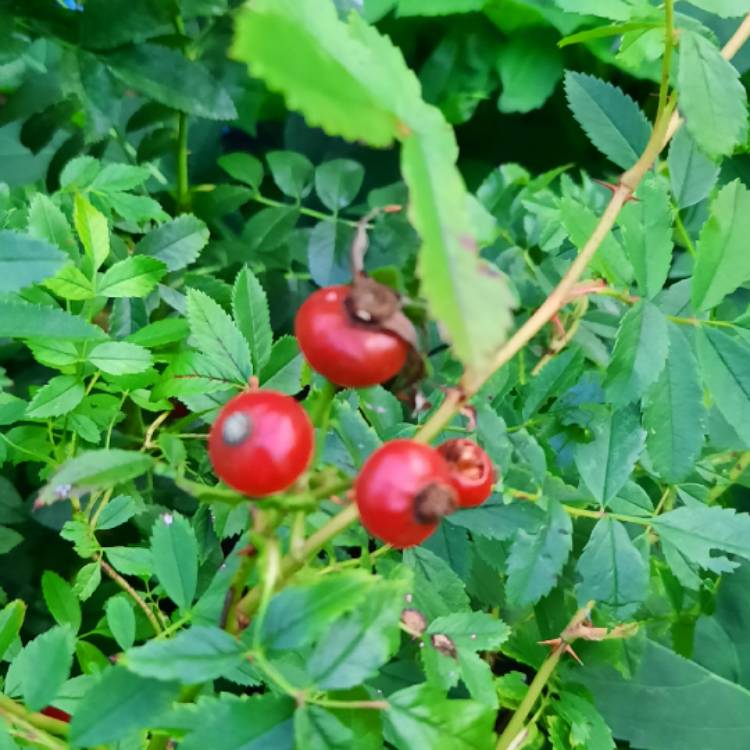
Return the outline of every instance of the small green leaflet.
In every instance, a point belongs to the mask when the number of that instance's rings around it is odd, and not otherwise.
[[[507,566],[508,574],[506,589],[509,600],[516,606],[525,607],[534,604],[553,588],[572,549],[572,524],[570,518],[558,501],[549,499],[545,522],[541,528],[533,534],[520,529],[511,548]]]
[[[144,256],[131,256],[114,264],[100,277],[97,283],[97,295],[113,298],[130,297],[144,297],[153,290],[166,271],[166,266],[162,261]]]
[[[152,364],[153,360],[149,351],[141,346],[125,342],[106,342],[93,347],[88,356],[88,360],[105,373],[113,375],[121,375],[139,373],[148,369]]]
[[[76,242],[67,219],[59,207],[44,193],[35,193],[30,200],[27,232],[33,237],[50,242],[68,254],[74,256],[78,254],[78,250]]]
[[[234,322],[214,300],[202,292],[190,288],[188,295],[188,309],[187,314],[191,332],[190,342],[198,351],[211,358],[213,366],[217,372],[231,382],[245,385],[253,372],[250,351],[247,341],[240,332]]]
[[[746,446],[750,447],[750,369],[748,365],[747,344],[736,337],[722,331],[709,327],[705,327],[698,331],[697,339],[699,360],[704,383],[722,415],[744,441]]]
[[[30,710],[38,711],[50,704],[69,675],[72,666],[75,638],[71,629],[63,626],[56,626],[38,636],[27,644],[11,663],[6,679],[6,690],[14,692],[19,692]]]
[[[639,414],[635,409],[626,408],[621,410],[608,410],[597,414],[591,426],[595,437],[591,442],[578,444],[575,453],[575,462],[582,479],[593,496],[602,506],[606,506],[626,483],[644,446],[645,433],[640,425]]]
[[[161,681],[138,676],[121,667],[113,667],[102,673],[94,684],[84,695],[76,709],[71,725],[71,741],[78,746],[88,747],[111,743],[129,735],[135,730],[147,727],[160,715],[166,711],[178,696],[180,689],[179,683]]]
[[[136,633],[136,622],[132,604],[124,595],[120,594],[112,597],[108,600],[105,606],[107,625],[115,640],[120,648],[125,650],[131,648],[134,642]]]
[[[661,374],[644,399],[643,424],[647,432],[647,451],[655,469],[666,482],[673,484],[684,480],[690,473],[703,445],[706,419],[706,413],[697,362],[693,350],[692,343],[678,325],[669,322],[669,354]]]
[[[703,226],[697,248],[697,256],[692,283],[692,302],[698,310],[707,310],[717,306],[729,294],[750,279],[750,255],[747,251],[747,238],[750,233],[750,191],[737,179],[722,188],[711,205],[710,216]]]
[[[47,384],[37,391],[26,409],[26,417],[39,419],[60,416],[73,410],[83,399],[85,391],[84,385],[77,377],[69,375],[61,375],[51,379]]]
[[[143,474],[151,468],[153,460],[150,456],[141,452],[116,449],[103,449],[83,453],[63,465],[40,491],[37,502],[45,506],[74,494],[83,494],[99,487],[112,485],[133,479]]]
[[[561,53],[548,36],[540,33],[540,29],[536,28],[525,34],[518,32],[514,33],[500,51],[497,62],[497,68],[502,82],[502,92],[498,100],[498,108],[502,113],[519,112],[524,113],[541,107],[554,91],[563,74],[562,57]]]
[[[255,190],[259,189],[263,179],[264,170],[262,162],[250,154],[243,152],[238,152],[222,155],[218,160],[218,165],[233,178],[248,185]]]
[[[44,286],[57,295],[67,300],[85,300],[90,299],[95,296],[94,286],[91,279],[87,278],[79,268],[71,262],[66,265],[53,277],[46,279]]]
[[[633,267],[635,277],[641,294],[650,299],[660,292],[666,282],[672,259],[672,214],[666,181],[648,173],[639,187],[636,194],[637,200],[626,203],[618,219],[622,232],[623,248]]]
[[[100,268],[110,253],[110,243],[109,230],[106,217],[102,214],[78,192],[74,200],[74,224],[87,256],[92,262],[95,269]]]
[[[167,595],[182,610],[188,610],[196,593],[198,566],[198,550],[195,534],[189,522],[182,515],[175,513],[165,513],[154,523],[151,540],[151,553],[153,564],[153,571]]]
[[[665,365],[669,344],[667,320],[661,311],[653,304],[643,299],[637,303],[622,317],[604,384],[609,402],[617,408],[638,400],[659,376]]]
[[[613,85],[590,75],[567,71],[565,75],[564,85],[569,105],[574,116],[596,148],[616,164],[624,169],[633,166],[645,148],[650,136],[651,128],[644,114],[632,98]]]
[[[311,704],[307,704],[294,711],[294,733],[297,746],[310,750],[348,750],[355,747],[359,750],[383,750],[381,719],[377,711],[328,710]],[[360,696],[364,697],[368,693],[362,692]]]
[[[178,633],[175,637],[165,640],[154,640],[144,645],[128,651],[121,659],[120,663],[131,671],[143,676],[169,681],[176,680],[188,685],[200,683],[217,678],[239,665],[245,657],[242,645],[228,633],[215,627],[196,626]]]
[[[708,196],[716,182],[719,172],[719,166],[708,157],[700,151],[687,128],[680,128],[677,132],[670,145],[668,157],[668,162],[672,191],[679,208],[686,208],[700,202]]]
[[[309,195],[312,189],[314,168],[312,162],[304,155],[295,151],[272,151],[265,155],[273,179],[279,189],[286,195],[296,201],[300,201]]]
[[[0,293],[15,292],[54,275],[66,262],[67,256],[58,249],[44,240],[7,230],[0,230]]]
[[[364,167],[357,162],[349,159],[336,159],[320,164],[315,171],[315,189],[322,202],[332,211],[336,212],[352,203],[361,188],[365,174]]]
[[[107,163],[90,183],[89,189],[94,193],[119,192],[132,190],[140,186],[150,177],[151,173],[149,169],[145,167],[121,163]]]
[[[715,550],[750,560],[750,514],[738,513],[733,509],[692,503],[686,507],[682,507],[654,518],[653,525],[659,535],[666,560],[681,583],[689,588],[698,589],[701,582],[697,569],[704,569],[717,573],[729,572],[738,565],[724,555],[712,554]]]
[[[597,522],[577,563],[577,572],[581,580],[575,590],[580,606],[591,600],[610,608],[618,620],[625,620],[634,613],[647,596],[649,579],[647,564],[631,540],[624,526],[619,522],[610,518],[603,518]]]
[[[164,263],[169,271],[175,271],[184,268],[197,260],[198,256],[209,240],[209,231],[204,222],[190,214],[184,214],[162,225],[148,233],[136,246],[136,253],[151,257]]]
[[[42,592],[45,603],[56,622],[60,625],[69,625],[75,633],[79,630],[81,623],[81,610],[80,605],[71,585],[54,571],[48,570],[41,576]]]
[[[233,314],[238,327],[249,344],[252,360],[253,372],[260,373],[269,361],[271,355],[272,341],[273,336],[270,321],[270,317],[267,298],[264,290],[257,278],[246,265],[238,274],[235,281],[232,298]]]
[[[719,49],[708,39],[692,31],[683,30],[680,37],[677,85],[679,109],[685,118],[687,128],[702,151],[713,158],[729,155],[746,138],[748,125],[747,114],[747,95],[736,68],[721,56]]]

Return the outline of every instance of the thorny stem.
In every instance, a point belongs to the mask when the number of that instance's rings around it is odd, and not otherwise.
[[[496,750],[508,750],[518,735],[523,731],[526,720],[545,686],[551,677],[566,649],[576,638],[575,632],[589,617],[594,602],[590,602],[575,614],[560,636],[560,643],[554,647],[537,672],[528,689],[524,698],[500,737],[496,746]]]
[[[178,116],[177,157],[177,196],[176,200],[178,213],[182,213],[189,212],[191,205],[191,199],[189,183],[188,158],[189,158],[188,139],[188,118],[187,114],[179,111]]]
[[[154,613],[136,590],[116,571],[104,559],[100,559],[100,564],[105,573],[132,598],[144,613],[157,636],[162,633],[162,627],[159,622]]]

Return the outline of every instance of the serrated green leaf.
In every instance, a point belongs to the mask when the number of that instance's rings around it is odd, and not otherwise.
[[[426,298],[431,315],[440,323],[451,344],[454,353],[471,373],[482,373],[487,369],[493,355],[505,340],[512,323],[511,311],[514,301],[503,276],[480,260],[466,207],[466,191],[462,179],[455,166],[456,144],[452,133],[436,110],[427,107],[424,114],[424,130],[419,136],[407,139],[402,150],[402,171],[410,192],[410,220],[421,236],[423,244],[419,253],[417,270],[422,295]]]
[[[189,334],[189,325],[185,319],[174,317],[155,321],[135,331],[126,338],[128,342],[151,349],[157,348],[185,340]]]
[[[119,647],[125,650],[131,648],[135,640],[136,628],[136,623],[132,604],[122,595],[118,595],[108,599],[105,608],[107,626],[112,634]]]
[[[618,286],[627,286],[633,275],[633,269],[620,244],[613,234],[609,232],[604,238],[591,264],[592,269],[602,276],[609,282]],[[566,196],[560,202],[560,219],[572,242],[579,250],[583,248],[591,236],[599,221],[595,213],[589,208],[577,200]]]
[[[47,241],[7,230],[0,230],[0,292],[15,292],[54,275],[65,263],[66,255]]]
[[[690,342],[677,325],[669,324],[669,353],[665,368],[657,381],[647,394],[644,402],[643,423],[647,433],[647,450],[655,469],[666,482],[673,484],[684,480],[690,473],[703,445],[706,419],[706,413],[697,362]]]
[[[81,601],[85,601],[91,597],[98,587],[101,582],[101,565],[97,562],[93,562],[85,565],[80,569],[76,577],[73,587],[74,591]]]
[[[745,140],[747,133],[747,95],[736,68],[721,56],[718,47],[700,34],[684,29],[680,37],[677,88],[679,97],[678,106],[686,121],[686,126],[698,146],[709,156],[715,158],[731,154],[735,147]]]
[[[318,196],[326,207],[335,212],[350,205],[360,191],[364,178],[364,168],[358,162],[348,159],[335,159],[319,165],[315,171],[315,188]]]
[[[278,390],[289,395],[293,395],[299,392],[301,385],[301,377],[303,361],[296,338],[292,336],[283,336],[274,342],[269,360],[261,374],[261,383],[266,387]]]
[[[719,166],[708,157],[700,151],[695,141],[686,128],[680,128],[677,132],[670,145],[668,157],[668,162],[672,191],[679,209],[690,207],[705,199],[710,193],[717,180],[719,172]]]
[[[723,187],[711,205],[709,218],[703,226],[697,248],[697,255],[692,282],[692,302],[698,310],[708,310],[718,305],[729,294],[750,279],[750,255],[746,250],[746,242],[750,227],[750,191],[737,179]]]
[[[194,626],[167,640],[154,640],[140,647],[130,650],[121,657],[121,664],[131,671],[143,676],[169,681],[174,680],[187,684],[196,684],[217,678],[238,665],[244,658],[244,649],[238,641],[226,632],[215,627]]]
[[[212,365],[216,371],[228,380],[240,384],[246,384],[253,372],[250,351],[247,341],[234,322],[215,301],[202,292],[190,288],[188,295],[188,309],[187,313],[191,332],[191,342],[196,349],[212,359]]]
[[[76,242],[67,219],[59,207],[44,193],[37,193],[32,196],[29,206],[28,225],[28,233],[32,236],[52,243],[70,255],[77,255],[78,251]]]
[[[33,711],[38,711],[50,704],[68,677],[71,669],[75,644],[75,637],[69,627],[57,626],[41,634],[28,643],[11,663],[6,680],[8,686],[16,685],[28,708]]]
[[[509,600],[516,606],[526,607],[535,603],[552,589],[572,549],[572,524],[570,518],[559,502],[550,499],[544,525],[532,535],[520,529],[512,546],[507,565],[508,575],[506,589]]]
[[[151,551],[148,549],[140,547],[130,547],[117,546],[113,547],[109,547],[104,550],[108,560],[117,571],[127,575],[133,575],[148,578],[153,574],[154,569]]]
[[[139,373],[148,369],[153,363],[152,356],[148,350],[136,344],[124,342],[105,342],[94,347],[88,355],[88,361],[104,372],[113,375],[121,375]]]
[[[609,728],[593,704],[587,699],[571,691],[563,691],[560,695],[558,700],[553,703],[553,710],[562,717],[570,728],[570,738],[576,747],[584,747],[588,750],[612,750],[616,747]]]
[[[750,447],[750,370],[747,366],[748,358],[748,345],[742,340],[720,330],[707,327],[698,332],[697,340],[699,360],[704,382],[723,417],[736,431],[745,444]]]
[[[105,336],[102,330],[80,318],[56,308],[31,304],[18,301],[0,299],[0,337],[17,338],[33,338],[43,331],[50,339],[67,339],[78,340],[104,338]]]
[[[360,605],[367,595],[374,580],[362,571],[354,570],[324,577],[306,586],[288,587],[272,599],[263,622],[262,638],[268,648],[277,649],[298,648],[310,643],[323,633],[333,619]]]
[[[622,210],[618,221],[622,230],[623,247],[633,267],[635,277],[641,294],[649,299],[654,297],[664,286],[670,269],[673,245],[672,238],[672,212],[666,185],[663,180],[647,175],[637,191],[637,201],[628,203]]]
[[[99,269],[110,253],[110,242],[109,229],[106,217],[101,213],[80,193],[76,193],[74,201],[74,210],[73,215],[75,228],[87,256],[93,264],[95,269]]]
[[[454,612],[461,612],[469,610],[469,602],[464,583],[444,560],[424,547],[413,547],[404,551],[404,563],[415,572],[412,593],[413,606],[419,610],[429,619]]]
[[[333,4],[307,0],[262,0],[244,8],[237,18],[231,56],[248,64],[254,75],[266,81],[270,88],[283,93],[290,109],[300,110],[311,125],[318,125],[331,135],[339,135],[349,140],[361,140],[373,146],[389,146],[396,137],[399,125],[397,114],[388,108],[382,97],[384,71],[371,48],[353,34],[351,28],[340,22]],[[416,86],[410,78],[408,91],[403,90],[401,80],[391,80],[390,85],[404,95],[414,94]],[[294,55],[287,54],[290,49],[296,50]]]
[[[17,531],[4,526],[0,526],[0,555],[6,554],[11,551],[23,541],[24,537]]]
[[[125,523],[138,512],[138,507],[134,498],[124,495],[119,495],[110,500],[105,507],[98,512],[96,520],[96,530],[109,530]]]
[[[61,416],[70,412],[84,399],[85,387],[77,376],[61,375],[51,379],[47,384],[37,391],[26,409],[26,417],[38,419]]]
[[[197,260],[201,252],[208,242],[210,233],[204,222],[190,214],[184,214],[156,228],[143,237],[136,246],[136,252],[156,259],[164,263],[169,271],[175,271],[184,268]]]
[[[167,595],[182,610],[188,610],[195,595],[197,584],[198,552],[195,534],[188,521],[182,516],[176,513],[165,513],[154,523],[151,539],[151,554],[153,562],[153,571]]]
[[[564,84],[569,105],[573,114],[595,147],[616,164],[624,169],[633,166],[645,148],[649,138],[651,129],[647,119],[634,100],[616,86],[589,75],[566,71]]]
[[[644,447],[645,432],[641,428],[637,411],[628,408],[617,411],[608,411],[598,416],[592,424],[594,438],[591,442],[577,445],[575,453],[575,462],[583,481],[593,496],[601,505],[606,506],[617,494],[629,478],[634,466]]]
[[[348,750],[355,747],[359,750],[382,750],[382,731],[380,718],[377,711],[332,711],[313,705],[308,704],[297,709],[294,715],[294,732],[297,743],[306,750]]]
[[[202,63],[188,59],[177,50],[154,44],[140,44],[112,54],[106,59],[113,73],[125,84],[168,107],[200,117],[216,120],[234,120],[238,113],[230,96],[224,87],[220,85]]]
[[[351,270],[349,256],[352,241],[354,237],[354,229],[339,222],[321,221],[309,232],[307,248],[308,265],[312,279],[319,286],[330,286],[348,283],[351,279]]]
[[[620,407],[639,400],[650,386],[656,381],[664,368],[669,347],[669,338],[666,318],[656,306],[645,300],[641,300],[626,313],[621,320],[606,378],[604,383],[608,399],[615,407]]]
[[[69,263],[62,268],[56,275],[48,279],[44,282],[44,286],[55,294],[64,299],[76,301],[87,300],[93,298],[95,294],[94,287],[91,280],[84,275],[75,264]]]
[[[204,750],[209,747],[213,750],[264,750],[268,749],[291,750],[294,746],[293,714],[295,706],[293,701],[286,696],[269,695],[259,696],[237,696],[225,694],[220,700],[205,701],[193,729],[181,743],[181,750]]]
[[[493,707],[469,700],[448,700],[441,691],[427,684],[410,686],[393,693],[388,697],[389,707],[384,713],[386,725],[386,738],[399,750],[412,750],[416,748],[429,748],[433,750],[476,750],[480,748],[489,748],[494,739],[493,726],[496,712]]]
[[[177,699],[180,688],[179,684],[140,677],[120,667],[115,667],[104,672],[84,695],[76,709],[70,728],[72,743],[86,747],[114,742],[129,735],[135,730],[147,727]]]
[[[133,479],[145,473],[151,468],[153,460],[150,456],[141,452],[116,449],[103,449],[83,453],[65,463],[52,477],[39,493],[38,502],[47,505],[73,494],[84,494],[92,490],[117,484]]]
[[[248,267],[244,266],[237,276],[233,289],[232,305],[234,318],[240,330],[249,344],[252,360],[253,372],[260,373],[269,361],[271,354],[273,336],[270,321],[270,316],[267,297],[265,291],[256,277]]]
[[[700,568],[721,574],[732,570],[738,565],[724,555],[712,554],[716,551],[750,559],[750,514],[738,513],[733,509],[715,506],[711,507],[695,503],[653,518],[653,525],[659,535],[666,560],[681,583],[689,588],[698,589],[701,580],[696,571]]]
[[[150,176],[150,171],[145,167],[120,163],[111,163],[105,165],[90,184],[89,189],[94,192],[118,192],[131,190],[143,184]]]
[[[592,600],[609,608],[617,619],[623,620],[633,615],[648,594],[648,569],[645,561],[631,540],[624,526],[619,522],[610,518],[603,518],[597,522],[577,563],[576,570],[581,580],[575,591],[580,605]]]
[[[97,283],[97,295],[113,298],[136,297],[145,297],[153,290],[166,271],[166,267],[163,262],[154,258],[142,256],[131,256],[114,264],[100,277]]]
[[[76,634],[81,626],[81,610],[80,605],[71,585],[54,571],[46,570],[42,576],[42,594],[46,605],[56,622],[60,625],[69,625]]]
[[[426,632],[430,634],[444,634],[451,638],[458,650],[464,649],[473,651],[496,650],[505,642],[510,634],[510,629],[503,621],[485,612],[468,612],[466,613],[457,613],[439,617],[432,621]]]

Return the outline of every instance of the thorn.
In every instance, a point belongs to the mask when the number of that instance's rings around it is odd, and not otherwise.
[[[594,178],[594,182],[595,182],[611,192],[613,194],[619,189],[620,185]],[[639,202],[639,199],[633,195],[631,190],[630,195],[626,198],[624,202],[627,203],[632,201]]]
[[[566,642],[560,637],[552,639],[544,640],[536,642],[540,645],[548,645],[552,651],[557,650],[562,650],[563,652],[568,654],[573,658],[581,665],[583,665],[582,661],[575,652],[570,644]]]
[[[564,327],[561,321],[558,313],[555,313],[550,320],[550,322],[554,328],[557,335],[561,338],[565,337],[566,332]]]

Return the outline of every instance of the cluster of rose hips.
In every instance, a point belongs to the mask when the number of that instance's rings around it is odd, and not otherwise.
[[[419,544],[435,531],[442,517],[457,509],[477,506],[490,496],[496,473],[485,451],[469,439],[452,439],[435,448],[409,439],[396,439],[381,446],[368,458],[355,481],[354,492],[362,525],[374,536],[400,549]],[[297,313],[294,330],[302,351],[310,366],[337,386],[366,387],[380,384],[394,377],[404,365],[412,344],[383,323],[385,318],[399,322],[400,303],[394,307],[395,293],[369,279],[360,279],[350,286],[323,287],[309,297]],[[286,490],[307,470],[314,453],[314,430],[308,415],[295,399],[278,392],[255,389],[236,396],[223,407],[209,435],[209,453],[216,475],[233,488],[252,497],[262,497]]]

